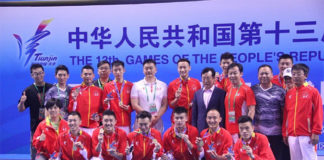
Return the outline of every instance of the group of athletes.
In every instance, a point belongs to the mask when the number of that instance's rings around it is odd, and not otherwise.
[[[177,66],[179,76],[168,85],[156,78],[157,66],[154,60],[148,59],[143,62],[144,79],[134,83],[124,79],[125,67],[124,62],[117,60],[112,62],[102,61],[97,64],[99,78],[94,81],[95,73],[94,68],[89,65],[83,66],[81,72],[82,83],[73,87],[68,85],[69,71],[65,65],[60,65],[55,68],[56,85],[44,82],[44,67],[39,64],[32,64],[30,70],[34,83],[23,91],[17,106],[20,113],[29,107],[30,117],[31,143],[31,156],[33,160],[54,159],[70,160],[93,159],[123,159],[146,160],[157,159],[168,160],[223,159],[250,160],[248,159],[269,160],[277,159],[282,160],[313,160],[317,159],[316,147],[322,130],[323,114],[322,102],[319,92],[307,80],[309,68],[305,63],[293,64],[293,58],[287,54],[282,54],[279,58],[278,66],[280,71],[278,75],[273,76],[272,66],[265,64],[259,66],[257,76],[259,83],[250,87],[243,81],[243,66],[235,62],[232,54],[227,52],[221,55],[220,66],[223,72],[219,74],[211,67],[204,68],[201,73],[202,85],[199,80],[189,76],[191,68],[189,59],[178,59]],[[162,118],[169,105],[172,110],[172,115],[170,119],[172,126],[165,131]],[[134,110],[136,114],[135,126],[131,126],[131,114]],[[115,79],[110,79],[111,71]]]

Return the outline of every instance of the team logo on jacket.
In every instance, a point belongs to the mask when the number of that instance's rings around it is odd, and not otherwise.
[[[66,145],[66,141],[64,141],[63,144]]]
[[[308,93],[304,93],[302,97],[304,99],[308,98]]]
[[[94,92],[94,96],[99,96],[99,93],[98,92]]]

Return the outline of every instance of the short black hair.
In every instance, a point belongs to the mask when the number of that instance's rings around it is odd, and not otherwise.
[[[207,110],[206,114],[207,116],[208,112],[213,111],[217,111],[219,114],[221,116],[219,111],[215,108],[211,108]]]
[[[140,119],[149,118],[150,121],[152,117],[152,116],[150,112],[144,111],[142,111],[136,115],[136,119]]]
[[[110,68],[110,64],[107,60],[103,60],[101,61],[97,64],[97,68],[98,68],[102,65],[104,64],[108,64]]]
[[[35,63],[31,65],[30,69],[30,73],[32,73],[32,70],[39,68],[41,68],[44,72],[44,69],[42,65],[37,63]]]
[[[234,58],[233,54],[229,53],[230,52],[226,52],[222,54],[220,60],[220,61],[224,59],[231,59],[232,61],[233,62],[234,62]]]
[[[306,64],[302,63],[300,63],[293,65],[292,70],[292,71],[295,70],[302,70],[303,71],[305,76],[308,77],[309,69],[309,68]]]
[[[252,124],[252,120],[251,117],[244,115],[240,117],[239,116],[238,123],[242,123],[249,122]]]
[[[259,72],[261,68],[266,67],[270,68],[271,72],[273,72],[272,67],[271,66],[267,64],[262,64],[264,65],[260,65],[258,69],[258,73]]]
[[[50,109],[51,108],[55,105],[60,108],[64,107],[63,106],[62,102],[58,99],[54,98],[49,99],[46,103],[45,107],[46,109]]]
[[[279,57],[279,61],[278,61],[279,63],[281,59],[290,59],[292,62],[293,64],[293,57],[291,55],[287,54],[283,54]]]
[[[178,114],[185,113],[187,114],[188,112],[186,108],[185,110],[185,108],[181,106],[179,106],[175,107],[175,109],[173,111],[174,114]]]
[[[177,61],[177,65],[181,62],[187,62],[189,65],[190,67],[190,61],[189,60],[185,58],[182,58]]]
[[[71,115],[75,116],[75,115],[79,117],[81,121],[81,114],[77,111],[73,111],[68,114],[70,116]]]
[[[238,67],[238,68],[241,74],[243,71],[243,66],[239,63],[234,62],[232,63],[228,66],[227,71],[228,72],[231,68]]]
[[[68,68],[64,65],[58,65],[55,69],[55,76],[57,74],[59,70],[63,70],[67,72],[68,75],[69,73],[69,72]]]
[[[119,60],[116,60],[112,62],[112,67],[117,66],[122,66],[124,69],[124,62]]]
[[[153,63],[155,67],[156,65],[156,64],[155,60],[151,59],[146,59],[145,61],[144,59],[143,66],[148,63]]]
[[[91,69],[94,74],[94,68],[90,65],[86,65],[82,67],[81,72],[82,73],[84,69]]]
[[[103,113],[102,117],[105,116],[113,116],[116,120],[116,116],[115,113],[111,110],[105,110]]]
[[[215,70],[214,69],[210,67],[207,67],[203,69],[201,73],[201,75],[202,75],[209,72],[210,70],[212,72],[212,76],[215,77]]]

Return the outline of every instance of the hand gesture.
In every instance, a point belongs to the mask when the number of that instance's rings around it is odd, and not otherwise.
[[[20,102],[24,103],[27,99],[27,97],[25,91],[24,91],[22,96],[21,97]]]
[[[75,142],[74,145],[82,150],[84,149],[84,147],[82,143],[80,142]]]
[[[201,151],[204,144],[203,139],[200,137],[196,137],[196,138],[195,142],[197,146],[199,151]]]
[[[79,95],[80,89],[81,88],[77,88],[71,92],[73,93],[71,94],[73,99],[76,100],[78,95]]]
[[[103,143],[104,135],[104,129],[101,128],[98,135],[98,141],[101,145]]]
[[[45,132],[44,134],[44,130],[43,130],[41,135],[37,138],[39,138],[39,141],[45,141],[46,137]]]

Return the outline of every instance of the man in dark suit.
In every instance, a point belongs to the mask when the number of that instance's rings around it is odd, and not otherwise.
[[[226,93],[225,91],[214,86],[215,78],[215,70],[212,68],[208,67],[204,68],[201,74],[202,78],[203,88],[199,90],[195,93],[192,105],[192,125],[198,128],[198,129],[200,133],[203,129],[208,128],[208,126],[206,122],[206,115],[208,110],[214,108],[218,110],[222,118],[225,119],[224,114],[225,116],[225,112],[224,101]],[[223,127],[224,127],[224,123],[223,121],[219,124]]]

